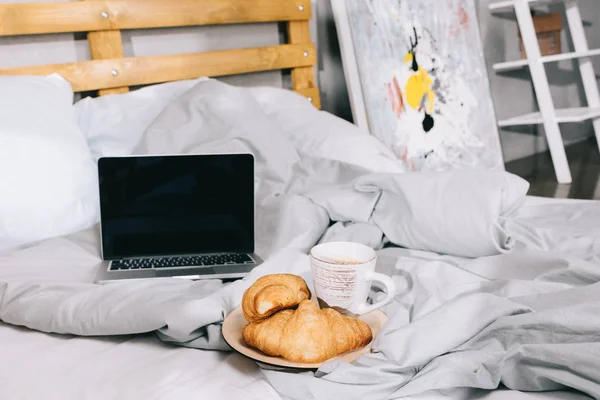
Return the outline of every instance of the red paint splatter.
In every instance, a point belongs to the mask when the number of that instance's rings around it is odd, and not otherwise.
[[[398,105],[397,112],[399,116],[403,111],[404,113],[404,102],[401,89],[396,77],[393,78],[393,83],[394,89],[398,99]]]
[[[461,25],[463,29],[467,29],[469,26],[469,15],[467,11],[465,9],[462,3],[460,3],[459,6],[458,14],[460,25]]]
[[[392,107],[393,111],[396,113],[399,118],[403,112],[405,107],[404,102],[402,95],[401,89],[396,77],[394,77],[391,83],[387,83],[385,84],[387,91],[387,95]]]
[[[396,110],[396,99],[394,95],[391,83],[387,83],[385,84],[387,91],[388,99],[391,103],[392,109],[395,110]]]
[[[402,147],[397,149],[396,153],[400,160],[404,162],[407,167],[409,171],[415,171],[416,169],[413,160],[408,158],[408,148],[406,147]]]
[[[463,5],[462,1],[458,1],[458,10],[456,11],[456,15],[458,24],[452,27],[451,32],[451,36],[456,37],[460,35],[462,31],[468,29],[470,22],[470,17],[468,12]]]

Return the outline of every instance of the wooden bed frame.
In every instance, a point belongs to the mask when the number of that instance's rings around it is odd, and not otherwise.
[[[209,76],[214,77],[263,71],[291,69],[292,90],[304,96],[319,109],[320,97],[315,82],[313,70],[317,58],[315,48],[310,39],[309,22],[311,15],[311,0],[81,0],[69,2],[20,3],[0,4],[0,36],[8,36],[57,33],[86,32],[92,60],[71,63],[0,69],[0,75],[45,75],[56,72],[69,81],[75,92],[98,90],[99,95],[128,92],[130,86],[143,85]],[[273,46],[170,55],[139,57],[124,57],[120,30],[135,29],[245,23],[254,22],[284,22],[287,26],[287,44]]]

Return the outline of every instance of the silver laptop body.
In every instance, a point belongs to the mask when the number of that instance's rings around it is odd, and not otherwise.
[[[216,154],[212,155],[174,155],[107,157],[100,158],[98,165],[100,196],[102,257],[104,261],[95,279],[95,283],[105,283],[127,279],[171,278],[198,279],[240,279],[263,261],[254,252],[255,233],[254,174],[254,157],[250,154]]]

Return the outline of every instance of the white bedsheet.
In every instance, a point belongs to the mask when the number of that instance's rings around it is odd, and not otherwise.
[[[225,399],[280,399],[279,395],[264,381],[260,371],[253,362],[235,353],[199,350],[165,344],[153,334],[116,337],[84,337],[48,334],[0,323],[0,399]],[[0,256],[0,278],[34,278],[42,280],[66,282],[92,282],[100,262],[98,237],[96,228],[67,237],[55,239],[24,249]]]
[[[0,323],[0,399],[189,399],[281,399],[279,395],[265,380],[260,369],[251,361],[235,353],[200,350],[168,345],[162,342],[153,334],[117,337],[83,337],[48,334]],[[57,238],[33,246],[0,256],[0,279],[20,277],[67,282],[92,282],[100,261],[97,228],[63,238]],[[583,399],[587,396],[563,392],[539,393],[523,393],[505,389],[491,392],[482,390],[446,393],[427,393],[414,399],[461,398],[483,400],[516,400]],[[553,212],[548,221],[560,218],[567,220],[580,213],[577,201],[543,199],[542,203],[553,206]],[[540,199],[528,197],[524,206],[540,204]]]

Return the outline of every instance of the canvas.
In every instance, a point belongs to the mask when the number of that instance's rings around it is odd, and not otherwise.
[[[344,6],[349,29],[340,39],[341,42],[351,40],[354,60],[359,80],[349,81],[350,91],[359,92],[362,98],[360,102],[354,102],[354,114],[360,113],[363,106],[369,131],[391,148],[406,165],[407,170],[444,170],[452,168],[478,168],[493,169],[504,168],[496,120],[482,47],[475,7],[473,0],[341,0],[334,3],[334,13]],[[342,52],[348,55],[348,43],[342,43]],[[345,63],[354,61],[345,57]]]

